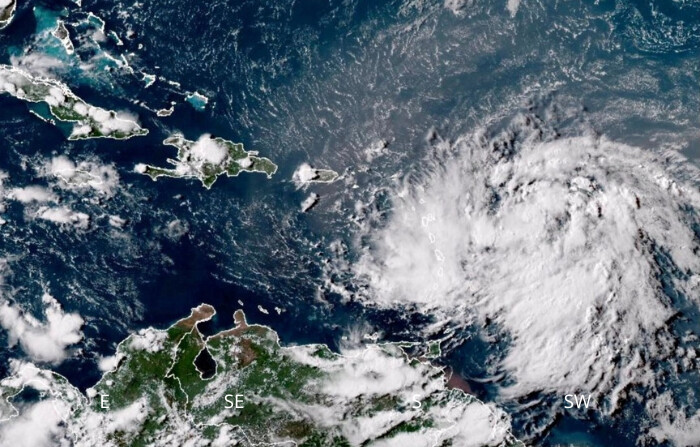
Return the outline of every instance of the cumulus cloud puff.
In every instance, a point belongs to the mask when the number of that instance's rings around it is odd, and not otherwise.
[[[297,186],[301,186],[309,183],[315,179],[318,175],[316,170],[307,163],[303,163],[299,165],[293,174],[292,178]]]
[[[81,340],[83,336],[81,330],[84,321],[77,313],[65,313],[56,299],[45,293],[41,300],[45,304],[44,315],[44,321],[39,320],[17,306],[4,302],[0,304],[0,326],[6,330],[9,336],[9,340],[12,345],[19,343],[23,350],[34,360],[56,364],[64,360],[68,354],[68,348]]]
[[[44,187],[36,185],[25,186],[27,187],[13,188],[9,193],[9,197],[25,204],[35,202],[42,203],[52,201],[57,201],[57,198],[51,191]]]
[[[192,157],[201,162],[217,165],[223,162],[228,157],[228,151],[226,147],[220,144],[208,134],[202,134],[192,147],[191,150]]]
[[[63,206],[56,207],[40,207],[35,216],[38,218],[62,225],[69,225],[77,228],[84,229],[89,226],[90,216],[84,213],[74,211],[67,207]]]

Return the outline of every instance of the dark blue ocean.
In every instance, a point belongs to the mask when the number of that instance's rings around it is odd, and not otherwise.
[[[54,368],[83,390],[100,378],[97,359],[114,353],[117,343],[139,327],[167,327],[201,302],[210,303],[219,311],[209,331],[230,327],[234,310],[244,308],[250,321],[271,325],[285,344],[325,343],[336,349],[353,333],[380,331],[384,340],[417,340],[415,329],[431,322],[430,316],[404,311],[377,311],[329,290],[328,261],[342,249],[352,261],[358,214],[355,203],[372,195],[376,214],[389,213],[389,199],[381,194],[394,174],[411,171],[425,154],[430,134],[449,140],[480,126],[496,126],[519,112],[555,102],[565,118],[548,117],[561,134],[575,134],[579,120],[610,138],[653,150],[661,140],[696,161],[700,154],[699,112],[700,2],[684,1],[519,2],[514,15],[504,1],[407,1],[341,0],[188,2],[180,0],[137,2],[84,0],[81,8],[69,0],[21,1],[14,22],[0,33],[0,63],[11,63],[24,55],[61,52],[37,37],[41,17],[62,16],[76,41],[77,54],[49,70],[86,101],[105,108],[133,112],[150,135],[121,142],[107,139],[68,142],[65,131],[31,115],[25,102],[0,95],[0,169],[9,175],[4,188],[49,182],[30,167],[60,154],[115,165],[121,186],[111,198],[93,200],[78,192],[65,191],[61,203],[91,215],[89,229],[78,231],[29,217],[23,205],[9,200],[0,231],[0,257],[9,260],[2,293],[40,317],[42,292],[48,289],[67,311],[79,313],[86,322],[77,354]],[[240,142],[280,165],[272,179],[254,173],[219,179],[209,191],[195,180],[151,179],[133,171],[137,162],[165,166],[175,150],[160,143],[176,129],[192,140],[205,133]],[[541,408],[513,415],[514,434],[537,445],[634,446],[640,430],[639,409],[632,403],[617,417],[551,415],[544,407],[558,396],[542,396]],[[465,377],[482,400],[495,399],[495,385],[478,380],[489,375],[486,365],[504,354],[508,343],[484,343],[478,328],[467,325],[439,362]],[[336,170],[352,179],[299,191],[291,181],[293,171],[303,162]],[[123,43],[108,37],[96,44],[81,24],[89,11],[101,18]],[[5,375],[9,358],[25,356],[20,347],[7,348],[6,334],[0,330],[0,376]],[[95,62],[101,52],[127,56],[131,69]],[[370,161],[365,150],[379,141],[386,142],[389,155]],[[198,111],[184,100],[194,90],[210,99],[204,110]],[[322,197],[311,213],[300,213],[299,205],[312,190]],[[107,215],[117,215],[127,221],[121,230],[109,226]],[[548,429],[534,437],[530,435],[542,420],[554,417]],[[153,111],[171,106],[176,108],[170,117],[157,117]],[[146,89],[141,73],[157,75],[155,83]]]

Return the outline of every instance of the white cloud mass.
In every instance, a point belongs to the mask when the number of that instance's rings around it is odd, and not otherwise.
[[[315,169],[305,162],[298,166],[298,167],[293,174],[292,178],[294,182],[298,187],[308,184],[316,178],[318,174]]]
[[[41,169],[40,174],[47,178],[57,180],[56,185],[60,189],[76,191],[93,191],[104,197],[108,198],[113,196],[119,187],[119,175],[113,164],[103,164],[97,159],[75,162],[64,155],[60,155],[47,161]]]
[[[700,282],[700,260],[697,235],[693,232],[700,203],[697,188],[679,180],[697,181],[699,175],[669,150],[659,155],[592,135],[543,141],[531,118],[522,116],[498,137],[490,138],[482,133],[461,138],[453,143],[442,142],[434,156],[442,159],[396,190],[393,213],[381,230],[371,229],[372,245],[354,267],[355,274],[369,289],[362,299],[382,307],[417,306],[418,310],[456,324],[489,319],[510,336],[510,347],[500,367],[515,380],[500,390],[504,398],[519,398],[534,392],[597,392],[606,402],[605,412],[616,410],[629,383],[650,384],[655,380],[653,362],[673,356],[675,337],[666,326],[675,311],[665,287],[680,296],[696,299]]]
[[[38,402],[22,412],[22,415],[14,419],[9,423],[0,424],[0,445],[19,447],[48,447],[57,445],[55,440],[61,437],[64,429],[61,425],[62,419],[56,407],[61,407],[62,410],[67,410],[65,403],[58,400],[48,400]]]
[[[65,313],[58,302],[50,295],[44,294],[42,301],[45,306],[44,313],[45,321],[41,321],[18,307],[5,302],[0,303],[0,325],[8,332],[9,340],[12,345],[19,343],[28,356],[37,361],[58,364],[68,356],[67,348],[81,340],[82,336],[81,328],[84,322],[80,315],[73,313]]]
[[[31,185],[24,187],[11,189],[9,193],[9,197],[25,204],[33,202],[42,203],[50,201],[57,201],[56,196],[48,189],[44,187],[36,185]]]
[[[90,216],[84,213],[74,211],[67,207],[63,206],[57,207],[40,207],[36,214],[37,217],[54,223],[65,225],[70,225],[76,228],[84,229],[88,227],[90,219]]]
[[[299,409],[306,413],[307,417],[323,426],[339,425],[343,434],[352,445],[433,447],[449,440],[456,446],[470,447],[503,445],[510,436],[510,418],[503,410],[464,395],[459,391],[446,389],[442,371],[427,364],[409,365],[394,345],[373,346],[344,350],[343,356],[333,360],[323,359],[311,354],[314,348],[306,346],[291,348],[286,350],[296,361],[316,367],[328,373],[328,378],[321,386],[321,393],[333,403],[329,406],[309,405]],[[373,397],[378,398],[388,395],[395,396],[398,401],[406,403],[432,398],[442,402],[425,410],[428,418],[435,424],[400,436],[382,440],[382,436],[392,427],[415,416],[418,410],[398,411],[391,409],[377,410],[361,417],[347,417],[355,403]]]
[[[202,134],[194,144],[191,149],[191,153],[194,159],[202,163],[207,163],[217,165],[223,162],[227,158],[228,154],[227,148],[212,138],[210,134]]]

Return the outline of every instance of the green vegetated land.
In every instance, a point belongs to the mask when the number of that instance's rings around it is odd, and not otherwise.
[[[17,68],[5,65],[0,65],[0,93],[6,93],[19,99],[32,103],[46,103],[49,113],[43,113],[39,110],[33,109],[42,119],[55,123],[53,119],[63,122],[72,124],[72,130],[68,138],[72,140],[95,138],[127,139],[132,137],[146,135],[148,131],[129,119],[118,117],[116,112],[89,105],[77,96],[65,85],[57,81],[33,76]]]
[[[173,146],[178,149],[177,158],[167,160],[176,167],[171,169],[147,165],[138,166],[137,170],[149,176],[154,180],[161,176],[177,178],[197,178],[208,190],[213,185],[219,176],[224,174],[230,177],[238,176],[242,172],[254,172],[263,173],[270,177],[275,174],[278,168],[272,161],[267,158],[257,156],[257,152],[245,151],[243,143],[237,143],[218,137],[203,136],[197,141],[187,140],[180,134],[176,134],[163,141],[163,144]],[[208,156],[207,151],[222,151],[221,155],[214,157]],[[203,146],[202,150],[197,149]]]
[[[270,445],[283,442],[304,446],[392,445],[405,441],[417,446],[460,446],[465,439],[485,441],[470,445],[521,445],[509,434],[507,423],[484,404],[461,391],[447,388],[442,370],[408,356],[398,345],[371,345],[346,355],[336,354],[324,345],[280,346],[277,334],[268,327],[248,324],[241,310],[234,315],[236,327],[206,338],[198,328],[198,323],[209,319],[216,313],[211,306],[201,305],[189,316],[166,330],[147,329],[131,336],[118,346],[118,365],[103,377],[84,397],[58,374],[36,369],[49,383],[39,387],[46,398],[62,397],[70,415],[66,422],[66,435],[73,442],[97,442],[101,445],[145,446],[150,445],[181,445],[189,441],[213,442],[217,440],[230,445]],[[20,394],[20,380],[9,378],[0,382],[0,391],[9,406]],[[21,385],[29,388],[36,380]],[[25,371],[20,377],[32,376]]]

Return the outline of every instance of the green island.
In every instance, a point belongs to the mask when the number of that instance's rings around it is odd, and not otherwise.
[[[0,423],[10,424],[42,405],[54,410],[61,416],[53,433],[58,445],[142,446],[198,445],[217,446],[266,446],[279,445],[312,447],[385,446],[441,447],[522,446],[510,433],[509,418],[500,410],[447,385],[444,371],[419,358],[410,356],[397,344],[373,344],[336,354],[324,345],[281,346],[277,335],[270,327],[248,324],[242,311],[234,313],[235,327],[206,337],[198,328],[199,323],[209,320],[216,313],[213,307],[204,304],[166,330],[144,329],[128,337],[118,346],[115,367],[84,395],[58,374],[18,360],[11,360],[12,375],[0,381]],[[31,403],[22,402],[22,396],[30,396]]]
[[[36,77],[18,68],[6,65],[0,65],[0,93],[6,93],[16,98],[32,103],[42,103],[48,106],[48,113],[43,113],[43,110],[32,110],[36,115],[56,125],[54,118],[59,121],[72,124],[72,129],[68,138],[72,140],[99,138],[127,139],[132,137],[146,135],[149,131],[139,126],[135,121],[117,116],[116,112],[104,109],[88,104],[77,96],[64,84],[56,80]]]
[[[177,147],[177,159],[166,160],[175,167],[171,169],[142,164],[136,165],[135,171],[149,176],[154,180],[161,176],[176,178],[192,178],[199,179],[205,188],[210,189],[220,175],[225,174],[229,177],[236,177],[242,172],[255,172],[266,173],[269,179],[277,170],[277,165],[267,158],[259,157],[257,151],[245,151],[242,143],[237,143],[207,134],[202,135],[197,141],[188,140],[181,134],[177,133],[164,140],[163,144]]]
[[[3,29],[9,25],[13,19],[17,4],[16,0],[9,0],[9,2],[6,0],[0,0],[0,29]]]

